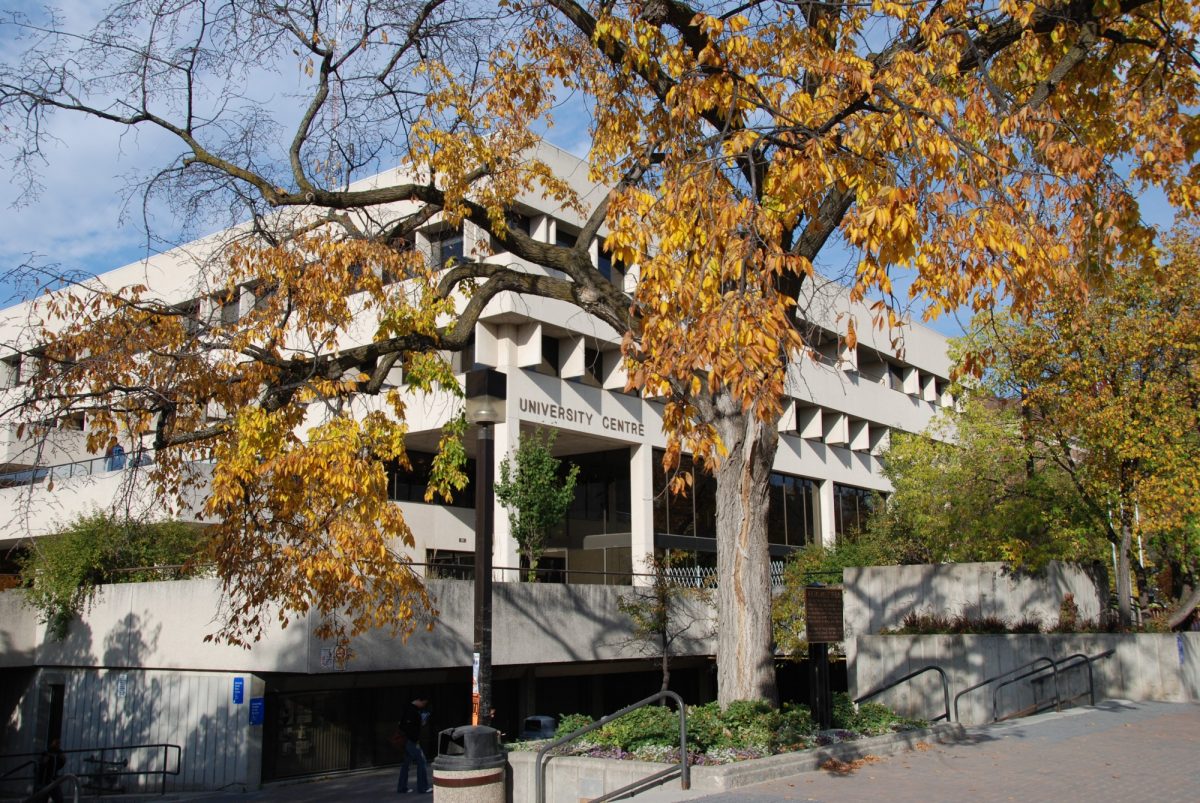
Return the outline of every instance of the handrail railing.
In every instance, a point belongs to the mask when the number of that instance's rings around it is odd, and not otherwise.
[[[663,699],[672,699],[676,702],[679,712],[680,742],[680,771],[681,789],[686,790],[690,789],[690,767],[688,761],[686,738],[686,707],[681,697],[673,691],[661,691],[562,737],[556,739],[543,746],[538,752],[535,761],[535,803],[545,803],[545,769],[546,757],[549,752],[605,725],[631,712]],[[670,775],[676,771],[675,767],[670,767],[665,770],[647,776],[634,783],[608,793],[598,798],[593,799],[592,803],[601,803]]]
[[[113,791],[98,788],[108,781],[123,776],[159,776],[161,780],[160,792],[165,794],[168,776],[178,776],[181,770],[182,746],[175,744],[161,743],[75,748],[60,751],[65,755],[86,754],[82,761],[98,765],[98,770],[74,773],[81,786],[97,787],[99,791]],[[105,757],[137,750],[148,750],[162,751],[162,767],[158,769],[127,769],[129,759],[111,760]],[[0,759],[15,759],[30,758],[35,762],[46,753],[12,753],[0,755]],[[31,762],[25,762],[6,773],[4,777],[27,765]]]
[[[1003,688],[1043,672],[1046,668],[1037,668],[1013,677],[998,685],[993,691],[993,704],[992,708],[993,722],[999,721],[999,694]],[[1050,669],[1052,673],[1054,682],[1054,707],[1056,711],[1061,710],[1062,701],[1059,680],[1059,673],[1058,662],[1050,657]]]
[[[960,698],[970,692],[991,684],[996,681],[1022,671],[1043,662],[1053,665],[1053,661],[1048,657],[1043,656],[1034,659],[1027,663],[985,679],[961,691],[955,696],[953,705],[954,711],[954,720],[961,723],[958,707]]]
[[[887,683],[866,694],[855,699],[855,703],[861,703],[916,677],[930,671],[935,671],[940,675],[944,701],[944,713],[928,721],[932,723],[943,719],[950,720],[950,706],[949,685],[946,673],[939,665],[928,665]]]
[[[65,774],[57,777],[49,784],[37,791],[32,795],[24,800],[23,803],[44,803],[50,799],[54,790],[64,785],[69,781],[72,785],[72,803],[79,803],[80,782],[78,777],[72,774]]]
[[[17,765],[2,773],[0,773],[0,782],[19,771],[29,767],[36,768],[37,764],[36,760],[31,759],[18,765]]]
[[[1095,705],[1094,676],[1092,665],[1094,661],[1109,657],[1115,652],[1112,648],[1093,656],[1089,656],[1083,653],[1076,653],[1057,660],[1052,660],[1055,665],[1055,709],[1060,711],[1064,702],[1058,678],[1061,673],[1081,663],[1087,668],[1089,705]],[[993,721],[999,721],[998,710],[998,695],[1001,688],[1024,678],[1030,677],[1036,680],[1038,674],[1045,672],[1043,668],[1012,679],[1002,684],[994,691],[993,704]]]

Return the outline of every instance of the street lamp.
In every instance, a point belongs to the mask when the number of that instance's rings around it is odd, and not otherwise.
[[[492,632],[492,561],[494,526],[494,447],[493,424],[505,418],[506,376],[491,368],[469,370],[465,375],[466,415],[468,423],[477,427],[475,495],[474,621],[474,645],[472,683],[472,725],[490,724],[492,703]]]

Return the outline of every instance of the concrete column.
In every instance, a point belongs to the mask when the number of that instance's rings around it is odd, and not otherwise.
[[[837,537],[836,532],[834,511],[835,501],[833,480],[827,479],[817,482],[817,507],[818,533],[821,544],[828,548],[834,546]]]
[[[632,570],[636,573],[646,571],[645,558],[654,551],[654,535],[653,516],[654,512],[653,461],[653,447],[649,444],[630,447],[631,541]],[[634,585],[644,586],[650,584],[650,577],[635,577]]]
[[[513,537],[509,526],[508,511],[500,504],[499,500],[494,500],[493,567],[512,567],[511,571],[493,570],[493,580],[500,582],[515,582],[519,580],[519,573],[516,569],[519,565],[519,555],[517,543]],[[516,447],[519,434],[519,421],[516,415],[516,399],[511,397],[507,401],[507,419],[494,425],[495,462],[493,475],[497,480],[500,476],[500,464]]]

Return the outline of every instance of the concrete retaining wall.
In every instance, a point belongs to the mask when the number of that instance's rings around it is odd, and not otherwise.
[[[993,616],[1014,620],[1037,615],[1046,626],[1056,624],[1064,595],[1073,594],[1082,619],[1096,619],[1107,599],[1107,585],[1091,572],[1077,565],[1053,562],[1037,573],[1016,572],[1002,562],[848,568],[844,572],[846,637],[873,635],[884,629],[898,626],[908,613],[931,613],[950,616],[965,613],[975,617]]]
[[[1094,656],[1112,649],[1114,655],[1093,662],[1096,699],[1112,698],[1182,702],[1200,702],[1200,633],[1144,634],[999,635],[859,636],[849,678],[851,694],[856,697],[930,663],[943,667],[949,678],[951,702],[958,693],[988,677],[1011,670],[1045,655],[1057,660],[1078,653]],[[942,712],[942,690],[935,674],[930,672],[876,699],[909,716],[931,718]],[[1025,681],[1001,689],[998,704],[1001,717],[1051,697],[1052,681],[1044,680],[1035,688]],[[964,695],[959,704],[960,721],[969,725],[991,721],[995,684]],[[1067,669],[1059,679],[1063,696],[1074,696],[1086,692],[1086,669]]]
[[[83,666],[320,674],[338,671],[375,671],[461,667],[470,665],[473,624],[473,583],[466,581],[426,580],[439,614],[403,643],[385,631],[369,632],[352,641],[354,658],[341,668],[321,659],[335,646],[312,636],[312,617],[301,617],[284,630],[270,630],[250,650],[203,642],[204,635],[214,632],[221,593],[216,580],[197,580],[106,585],[85,615],[72,623],[65,640],[48,639],[33,610],[23,606],[19,591],[0,592],[0,666]],[[493,602],[493,662],[495,666],[643,658],[632,638],[630,619],[618,610],[617,602],[632,591],[626,586],[496,583]],[[714,615],[711,608],[696,602],[688,614],[696,623],[672,648],[680,655],[713,654]]]

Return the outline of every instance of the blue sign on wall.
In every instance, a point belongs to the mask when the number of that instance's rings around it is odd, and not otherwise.
[[[243,677],[235,677],[233,680],[232,703],[239,705],[244,703],[245,679]]]
[[[263,725],[265,716],[265,706],[263,697],[250,698],[249,705],[249,724],[252,726],[259,726]]]

